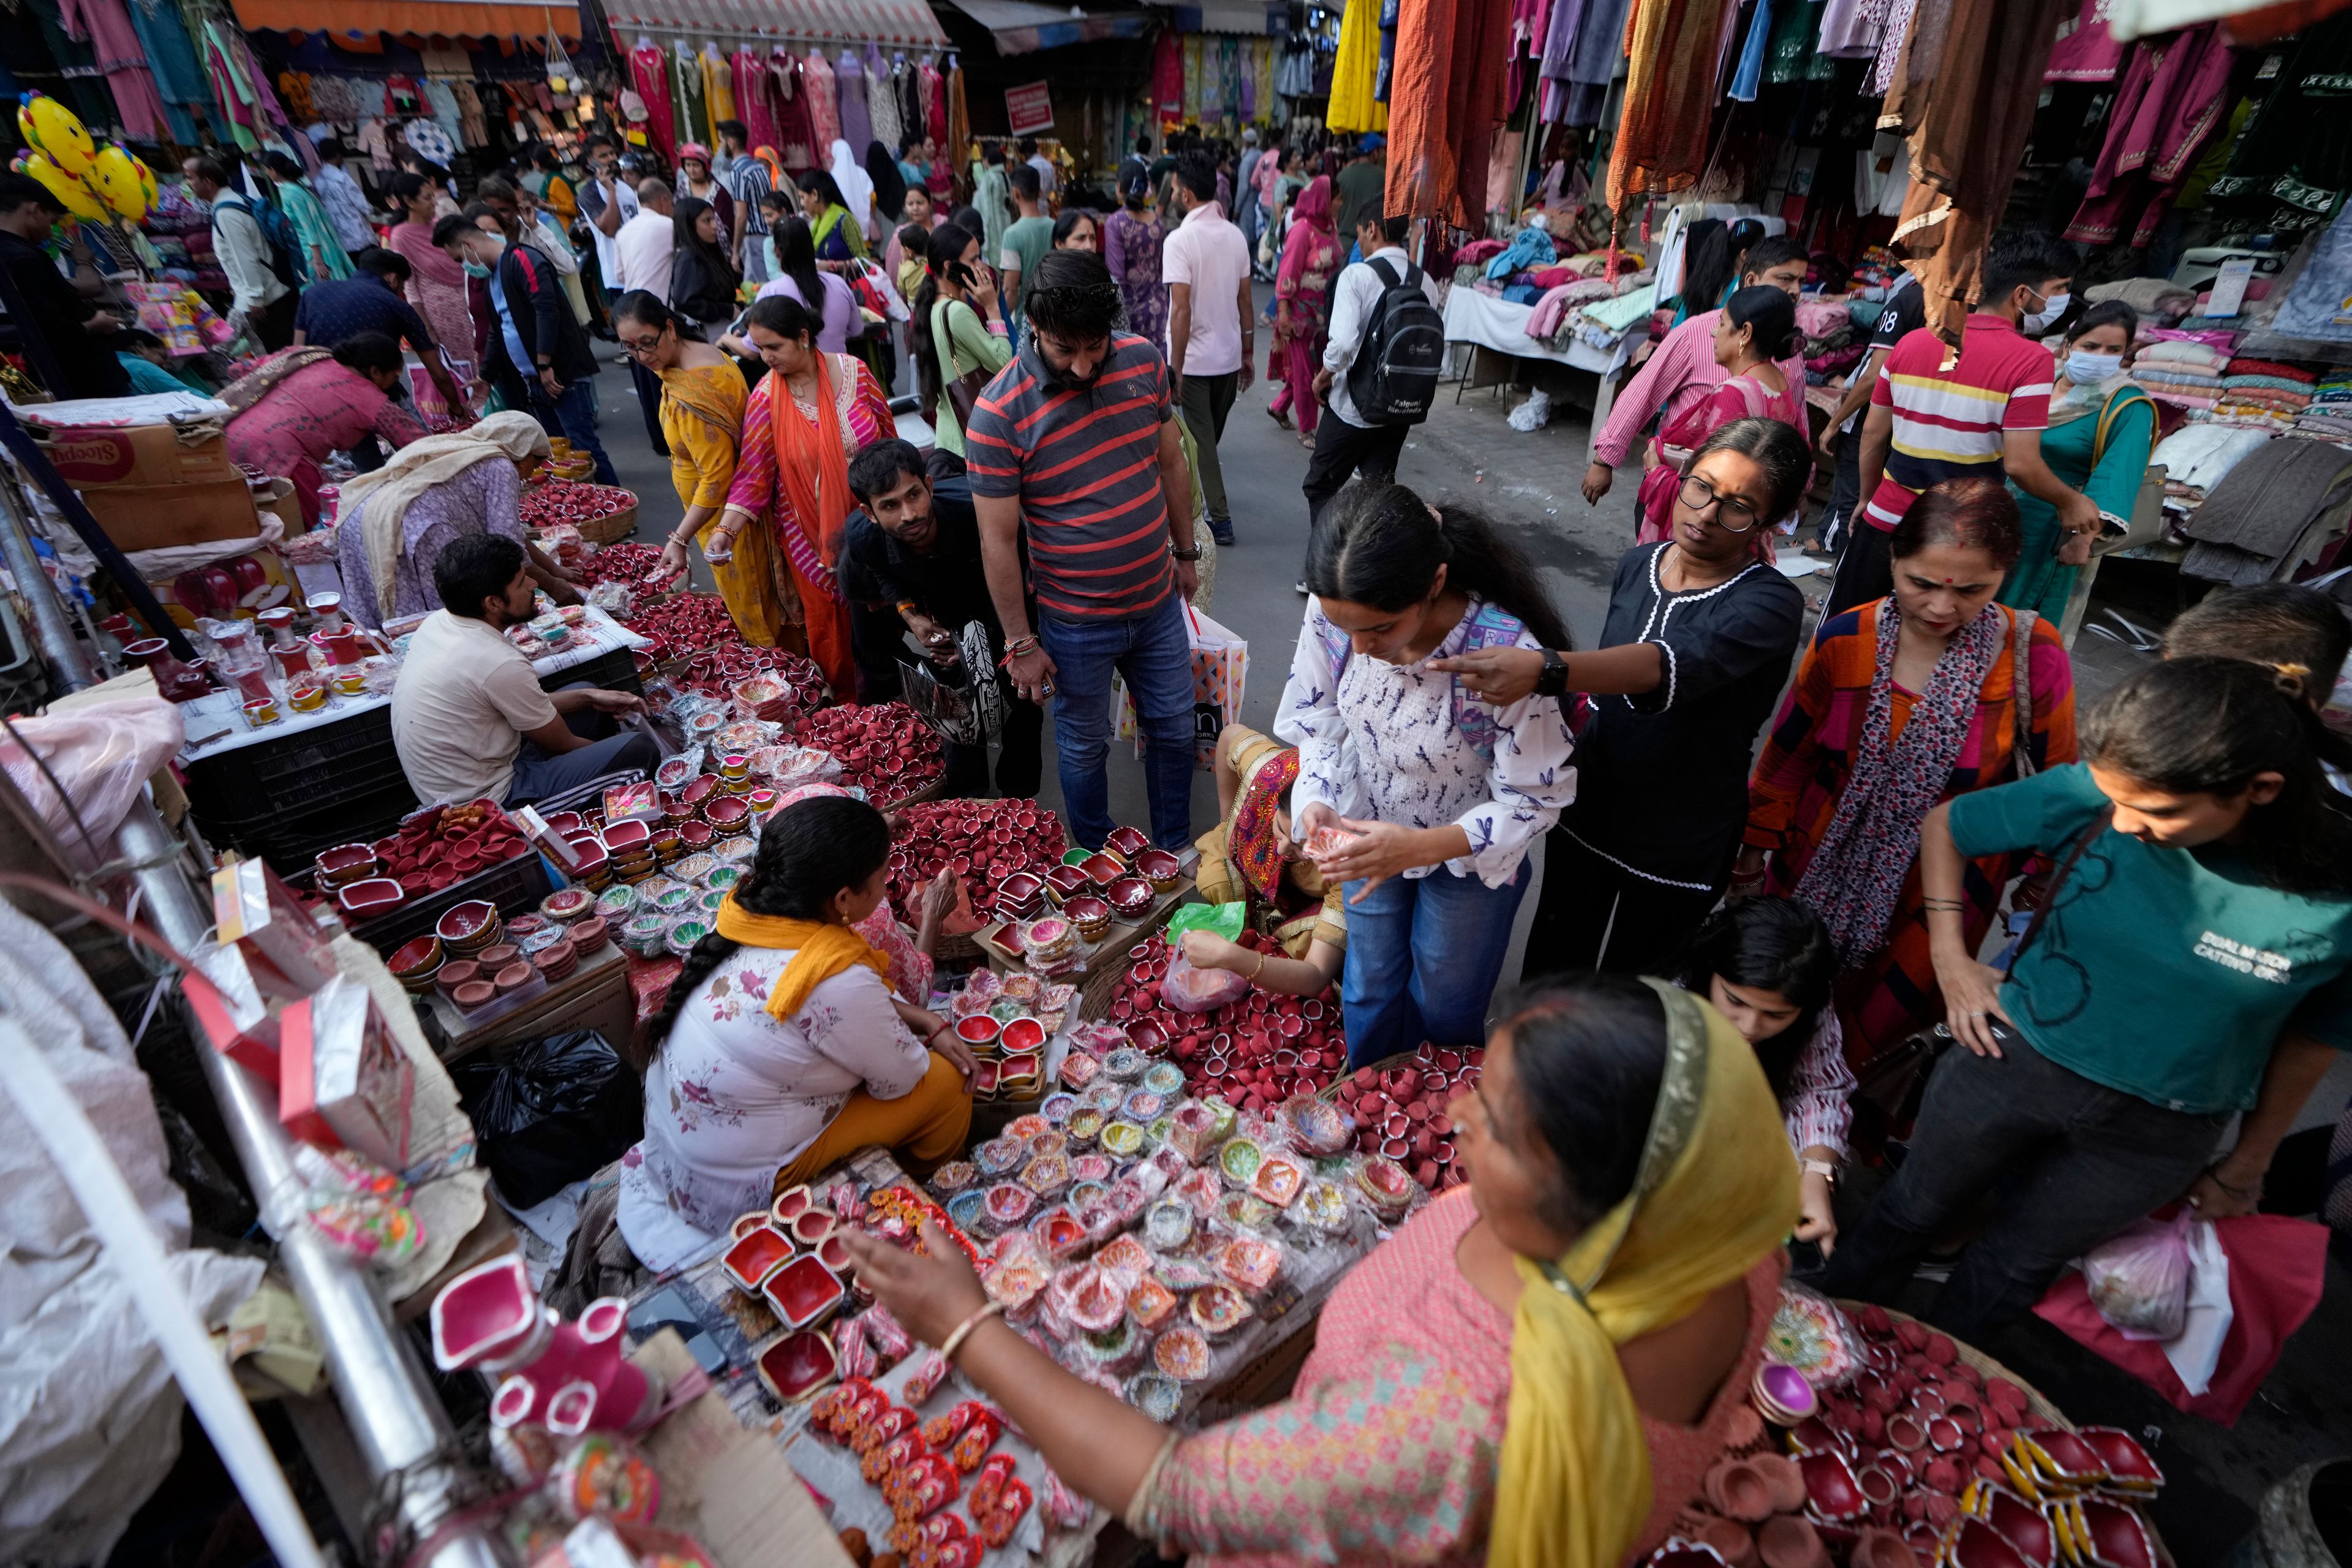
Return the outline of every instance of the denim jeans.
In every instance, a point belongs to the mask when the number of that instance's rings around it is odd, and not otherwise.
[[[1906,1160],[1854,1229],[1843,1236],[1817,1284],[1828,1294],[1892,1303],[1937,1235],[1989,1191],[2000,1194],[2000,1215],[1963,1252],[1928,1317],[1954,1337],[1975,1342],[2030,1310],[2066,1263],[2186,1191],[2213,1154],[2228,1115],[2179,1112],[2092,1081],[2046,1058],[2010,1030],[2001,1058],[1979,1058],[1958,1045],[1947,1049],[1929,1079]]]
[[[567,730],[592,744],[557,755],[550,755],[527,738],[520,742],[505,804],[519,805],[558,795],[607,773],[635,769],[648,777],[661,760],[659,745],[643,729],[620,730],[613,717],[588,708],[563,716]],[[592,683],[579,680],[560,689],[566,691],[591,689]]]
[[[1422,878],[1391,877],[1356,903],[1362,880],[1344,884],[1348,933],[1341,996],[1350,1068],[1415,1048],[1425,1039],[1442,1047],[1483,1043],[1488,1007],[1510,941],[1516,912],[1532,875],[1524,860],[1511,882],[1491,889],[1479,878],[1458,876],[1441,867]]]
[[[1160,847],[1180,852],[1189,844],[1194,727],[1194,680],[1189,638],[1180,596],[1172,591],[1160,605],[1127,618],[1079,621],[1041,614],[1036,631],[1056,670],[1055,715],[1059,779],[1066,815],[1076,844],[1098,849],[1115,826],[1108,814],[1106,763],[1112,730],[1112,676],[1116,669],[1134,697],[1142,735],[1152,842]]]

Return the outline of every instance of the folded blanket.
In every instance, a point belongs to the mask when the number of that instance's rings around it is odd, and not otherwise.
[[[2291,381],[2307,386],[2319,379],[2315,370],[2290,363],[2263,360],[2242,358],[2231,361],[2231,374],[2267,375]]]
[[[2158,363],[2186,366],[2202,369],[2218,369],[2229,363],[2229,357],[2226,352],[2203,344],[2158,342],[2142,346],[2136,358],[2136,364],[2141,366]]]
[[[2232,388],[2244,387],[2262,388],[2290,393],[2308,398],[2313,395],[2311,384],[2297,382],[2287,378],[2263,374],[2240,374],[2236,366],[2246,362],[2233,362],[2231,371],[2223,379],[2223,385]]]

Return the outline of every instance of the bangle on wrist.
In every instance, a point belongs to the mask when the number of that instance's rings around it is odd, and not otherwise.
[[[954,1356],[964,1342],[978,1326],[992,1317],[1001,1316],[1006,1309],[1003,1303],[992,1300],[968,1317],[952,1331],[940,1347],[940,1354],[943,1360],[952,1363]]]
[[[2236,1185],[2223,1179],[2219,1173],[2219,1163],[2206,1169],[2204,1174],[2225,1192],[2235,1197],[2247,1198],[2258,1196],[2262,1188],[2262,1183],[2259,1177],[2252,1186],[2244,1187]]]

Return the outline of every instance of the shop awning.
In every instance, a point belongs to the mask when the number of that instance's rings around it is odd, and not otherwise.
[[[950,41],[924,0],[606,0],[604,13],[625,47],[638,31],[719,39],[771,39],[781,42],[875,43],[885,46],[944,47]]]
[[[325,8],[313,0],[233,0],[236,19],[244,28],[336,34],[440,35],[450,37],[496,37],[511,36],[543,39],[551,28],[564,40],[577,40],[582,35],[577,0],[340,0]]]
[[[1151,4],[1166,11],[1170,26],[1179,33],[1233,34],[1259,37],[1287,32],[1287,5],[1285,0],[1205,0],[1198,5],[1181,0],[1150,0]]]
[[[1076,14],[1070,7],[1032,3],[1028,0],[951,0],[956,8],[990,31],[1000,55],[1016,55],[1058,46],[1113,38],[1145,37],[1158,26],[1158,21],[1142,10]]]

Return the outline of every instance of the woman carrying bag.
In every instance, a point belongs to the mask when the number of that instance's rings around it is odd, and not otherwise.
[[[2060,481],[2091,497],[2104,513],[2129,520],[2148,467],[2157,425],[2155,404],[2124,367],[2133,350],[2138,316],[2132,307],[2117,300],[2090,305],[2068,332],[2041,447],[2043,459]],[[2021,554],[1999,595],[2001,605],[2034,612],[2053,624],[2062,623],[2081,569],[2090,560],[2090,537],[2063,534],[2054,507],[2011,483],[2024,526]]]
[[[981,238],[953,223],[933,229],[926,275],[911,303],[910,348],[925,413],[935,430],[934,448],[926,465],[933,480],[956,478],[966,472],[963,427],[980,391],[1013,359],[1013,351],[1002,313],[995,277],[981,258]]]

